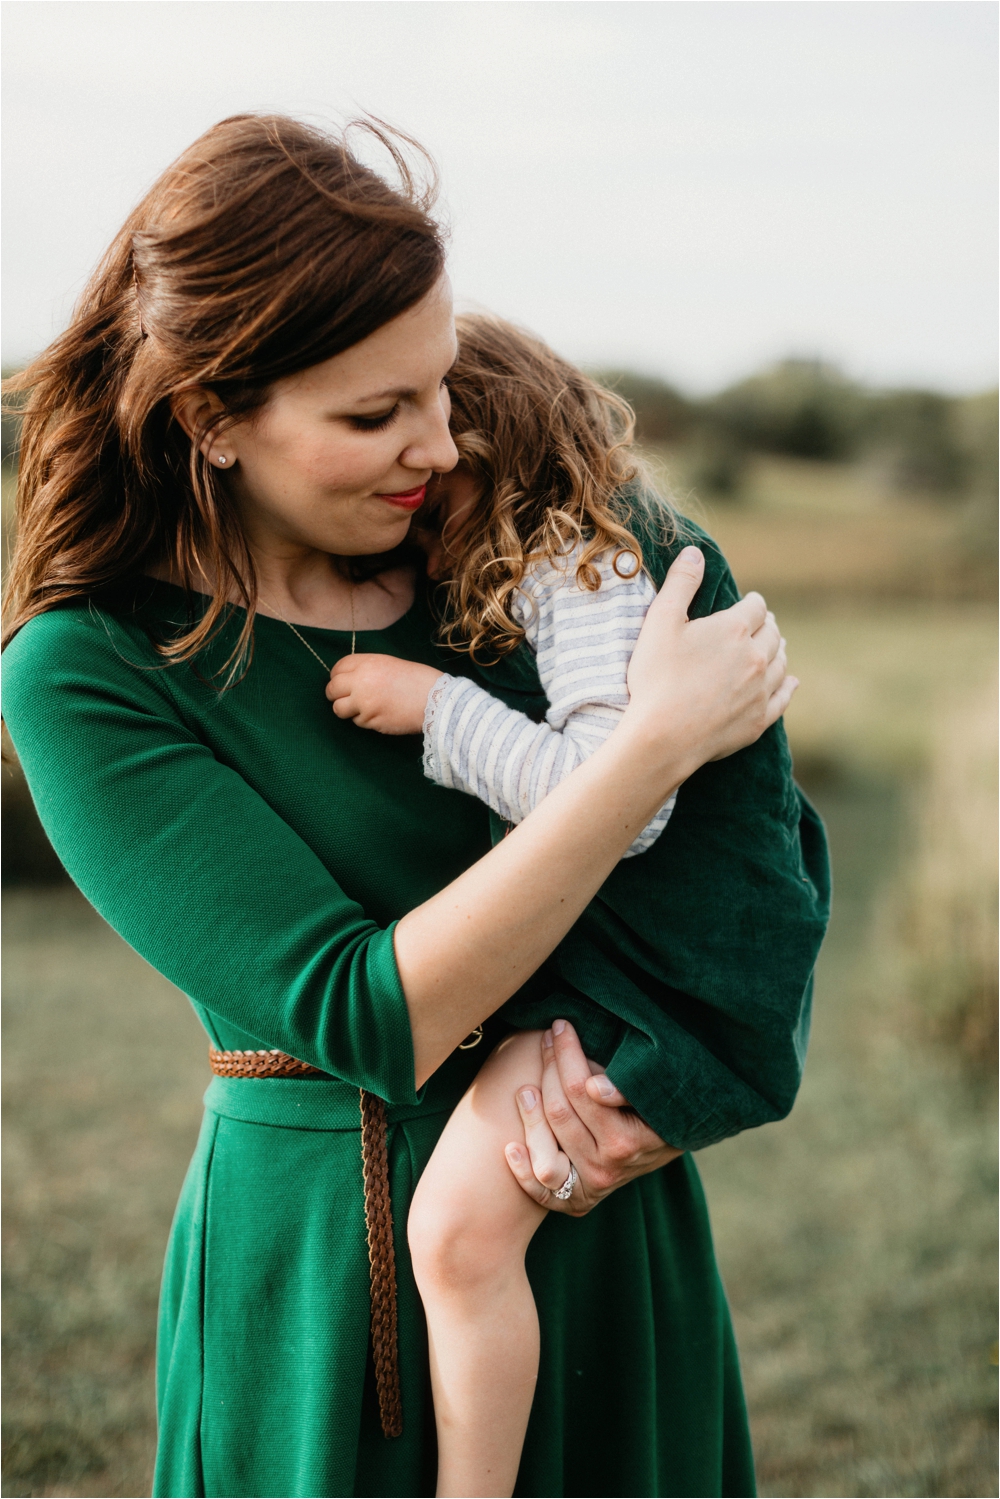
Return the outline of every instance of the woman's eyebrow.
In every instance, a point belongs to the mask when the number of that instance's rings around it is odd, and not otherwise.
[[[419,392],[414,388],[388,388],[383,390],[355,398],[351,405],[362,405],[391,399],[396,400],[414,396]]]

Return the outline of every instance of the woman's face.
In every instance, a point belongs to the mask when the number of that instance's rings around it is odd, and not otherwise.
[[[209,447],[210,461],[231,473],[230,482],[252,547],[289,554],[302,549],[345,555],[368,555],[390,550],[403,541],[433,473],[451,470],[458,456],[448,428],[449,404],[444,379],[457,354],[450,285],[444,277],[420,303],[352,348],[316,366],[276,382],[265,408],[253,417],[221,432]]]

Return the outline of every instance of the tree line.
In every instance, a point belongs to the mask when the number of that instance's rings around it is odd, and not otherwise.
[[[997,492],[998,392],[960,397],[923,389],[873,390],[844,376],[837,368],[820,360],[786,359],[709,397],[692,399],[665,381],[622,369],[597,371],[598,378],[625,398],[636,412],[637,435],[641,444],[684,449],[694,458],[691,470],[695,486],[721,497],[737,497],[748,457],[757,452],[826,462],[868,461],[877,466],[890,487],[955,501],[977,493]]]

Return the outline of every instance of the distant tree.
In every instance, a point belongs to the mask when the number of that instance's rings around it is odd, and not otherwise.
[[[696,493],[710,494],[718,498],[732,500],[738,498],[743,482],[748,451],[742,441],[710,418],[703,418],[697,426],[688,447],[687,479]]]
[[[642,443],[674,443],[684,440],[690,433],[697,419],[697,407],[665,381],[631,371],[610,369],[596,371],[594,377],[602,384],[624,398],[635,412],[637,438]]]
[[[854,449],[863,417],[865,394],[830,365],[817,360],[788,359],[725,390],[702,407],[706,416],[746,449],[828,461],[847,458]]]
[[[883,460],[896,487],[945,495],[958,495],[966,491],[974,466],[974,457],[962,440],[956,399],[926,390],[905,389],[873,394],[867,402],[862,443],[866,451]]]
[[[961,398],[921,389],[871,390],[849,380],[835,367],[818,359],[788,358],[704,400],[690,400],[665,381],[626,370],[603,371],[600,379],[627,399],[636,411],[638,440],[685,448],[690,478],[695,488],[730,497],[738,492],[747,454],[759,451],[833,463],[863,457],[879,464],[894,487],[950,498],[997,496],[997,393]]]

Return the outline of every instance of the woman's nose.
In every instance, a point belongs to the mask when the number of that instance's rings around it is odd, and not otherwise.
[[[430,469],[438,473],[448,473],[458,462],[458,452],[450,432],[446,402],[436,398],[428,412],[426,424],[416,441],[410,444],[402,456],[402,463],[414,469]]]

